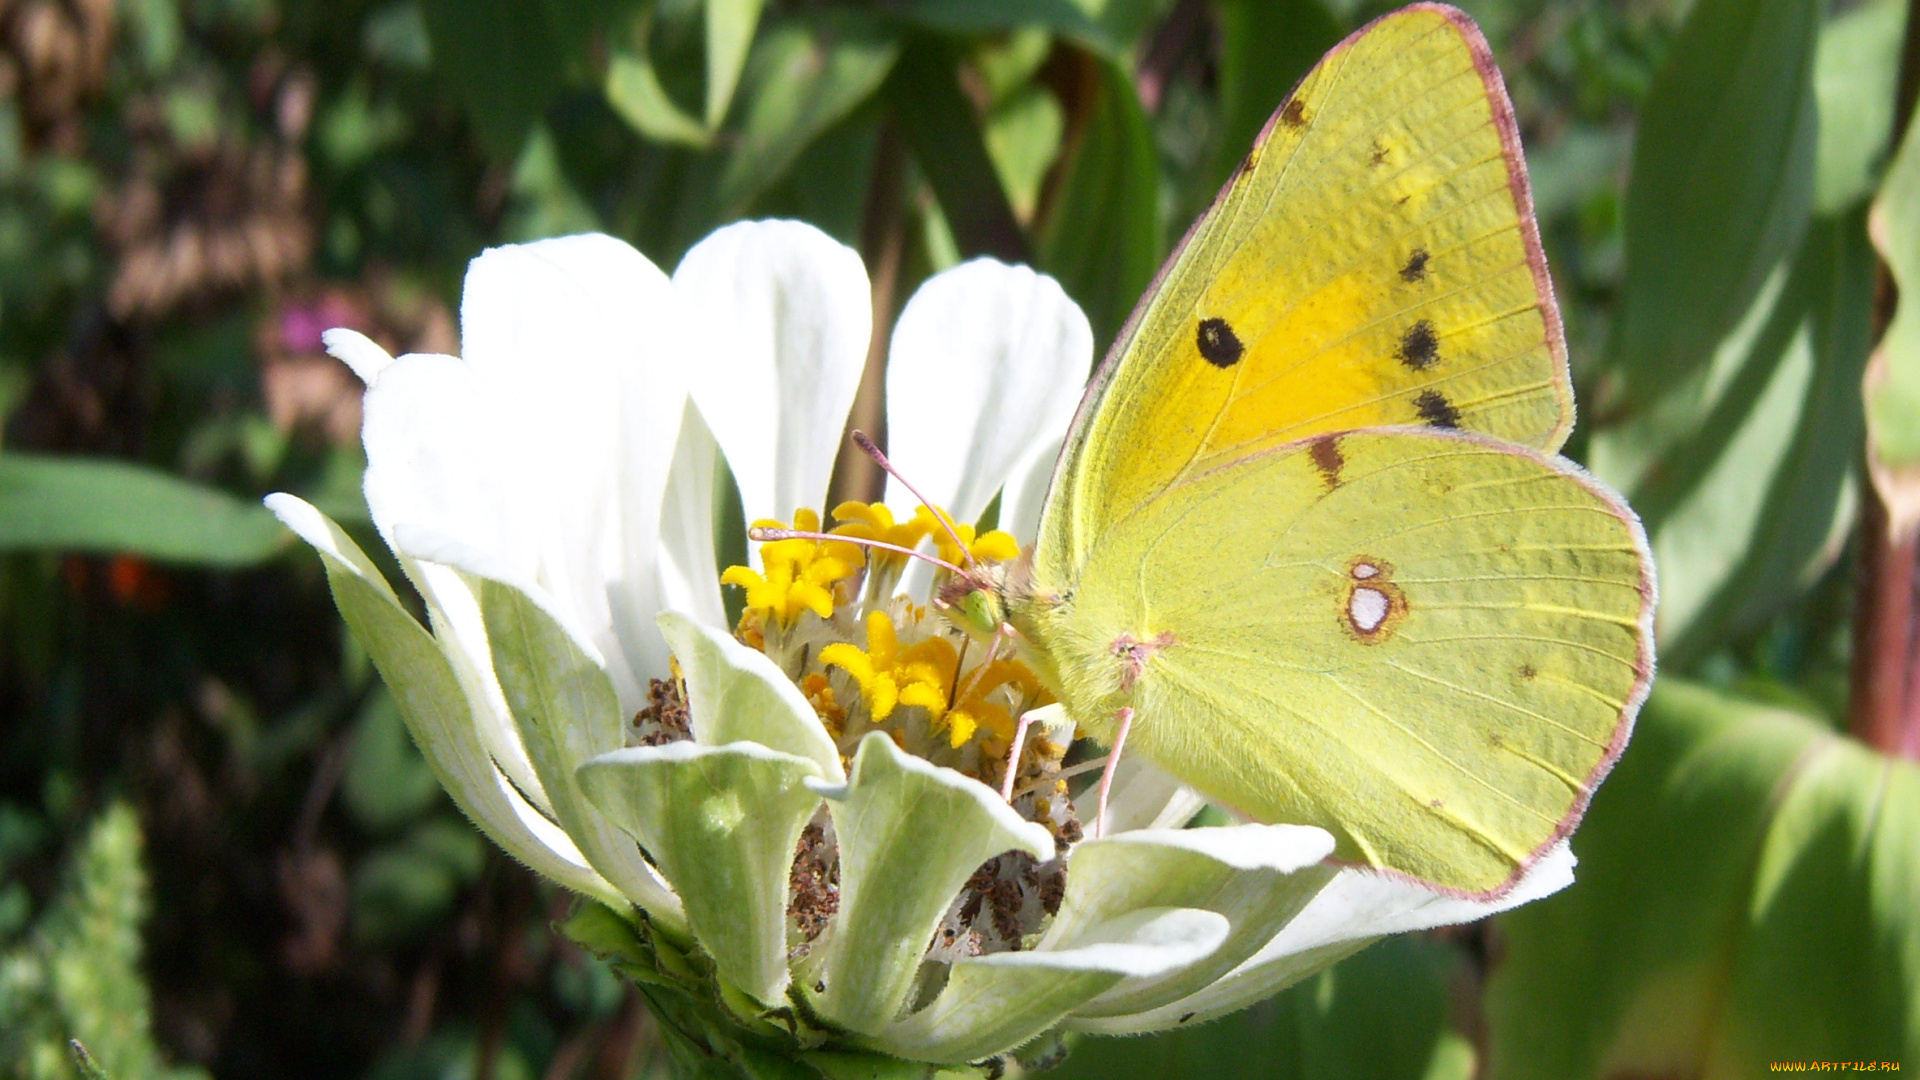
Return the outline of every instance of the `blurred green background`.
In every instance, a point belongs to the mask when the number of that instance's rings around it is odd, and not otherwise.
[[[64,1040],[78,1036],[113,1077],[617,1078],[661,1073],[652,1021],[624,985],[548,929],[569,901],[485,844],[444,799],[328,598],[318,564],[257,505],[267,491],[292,490],[365,535],[357,381],[320,350],[320,330],[350,325],[399,351],[457,351],[460,275],[483,246],[590,229],[621,235],[665,268],[712,227],[746,216],[798,216],[861,250],[882,312],[895,312],[923,277],[977,254],[1030,263],[1057,277],[1087,312],[1104,349],[1175,240],[1207,203],[1290,85],[1330,44],[1391,4],[1342,0],[0,0],[0,1077],[77,1077]],[[1570,452],[1631,497],[1653,536],[1662,578],[1662,677],[1630,749],[1575,839],[1579,885],[1490,924],[1385,942],[1235,1018],[1157,1039],[1080,1042],[1058,1077],[1747,1078],[1779,1061],[1920,1062],[1920,688],[1910,522],[1920,493],[1920,317],[1897,307],[1900,280],[1920,274],[1920,150],[1899,140],[1919,76],[1902,0],[1462,0],[1490,37],[1516,103],[1583,410]]]

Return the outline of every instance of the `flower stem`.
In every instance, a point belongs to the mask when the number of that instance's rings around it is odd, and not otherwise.
[[[1848,725],[1855,736],[1884,753],[1920,760],[1920,602],[1916,595],[1916,568],[1920,566],[1920,536],[1892,536],[1887,508],[1874,484],[1863,483]],[[1890,147],[1897,147],[1913,115],[1916,95],[1920,93],[1920,0],[1910,0]],[[1872,335],[1877,344],[1891,320],[1898,297],[1895,281],[1883,259],[1877,268]]]

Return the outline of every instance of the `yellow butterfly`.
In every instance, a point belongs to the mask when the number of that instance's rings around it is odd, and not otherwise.
[[[1462,12],[1422,3],[1374,21],[1329,52],[1278,110],[1234,178],[1176,251],[1094,378],[1057,464],[1034,551],[1007,574],[966,584],[976,631],[1011,624],[1029,659],[1075,721],[1113,747],[1139,753],[1222,803],[1259,820],[1318,824],[1337,836],[1337,855],[1465,896],[1497,896],[1572,828],[1623,747],[1652,675],[1653,570],[1642,528],[1622,500],[1556,453],[1574,421],[1565,345],[1535,222],[1511,105],[1483,36]]]

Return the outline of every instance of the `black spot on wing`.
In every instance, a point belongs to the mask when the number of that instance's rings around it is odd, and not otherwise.
[[[1228,323],[1221,318],[1208,318],[1200,321],[1197,328],[1196,340],[1198,349],[1204,359],[1220,369],[1230,368],[1241,359],[1244,353],[1244,347]]]
[[[1440,392],[1430,389],[1421,392],[1415,400],[1416,409],[1420,418],[1429,425],[1437,428],[1454,429],[1458,428],[1461,417],[1459,410]]]
[[[1407,262],[1398,273],[1403,282],[1412,283],[1420,281],[1426,276],[1428,263],[1430,259],[1429,253],[1423,249],[1417,249],[1412,252]]]
[[[1427,320],[1420,320],[1412,325],[1402,336],[1395,355],[1409,369],[1419,371],[1427,370],[1439,360],[1438,339],[1433,324]]]
[[[1288,102],[1280,114],[1280,119],[1283,124],[1292,128],[1298,128],[1304,126],[1307,121],[1307,114],[1303,103],[1297,99]]]

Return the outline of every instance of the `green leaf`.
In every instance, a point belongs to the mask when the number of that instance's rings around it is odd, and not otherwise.
[[[1208,1080],[1466,1080],[1475,1074],[1473,1045],[1448,1026],[1452,989],[1460,967],[1457,951],[1427,937],[1391,937],[1258,1005],[1213,1022],[1138,1038],[1079,1037],[1064,1065],[1047,1075],[1050,1080],[1154,1080],[1164,1077],[1204,1077]]]
[[[1042,27],[1106,55],[1117,55],[1119,50],[1105,28],[1089,14],[1086,7],[1071,0],[906,0],[891,6],[891,13],[904,21],[944,35],[958,37],[994,34],[1030,27]]]
[[[447,918],[461,889],[476,879],[484,865],[486,854],[482,838],[463,822],[443,817],[423,822],[401,840],[373,849],[353,866],[351,885],[354,935],[364,942],[392,943]]]
[[[1814,72],[1814,90],[1818,109],[1819,129],[1813,200],[1815,214],[1836,213],[1868,195],[1889,147],[1894,119],[1894,103],[1907,6],[1897,0],[1875,0],[1830,20],[1821,30]]]
[[[1220,40],[1219,79],[1220,121],[1206,187],[1209,192],[1222,186],[1252,148],[1254,140],[1298,80],[1345,35],[1342,27],[1319,0],[1220,0],[1216,3]]]
[[[100,1067],[86,1047],[77,1039],[71,1039],[69,1045],[75,1065],[84,1080],[110,1080],[109,1075]]]
[[[340,791],[345,805],[358,823],[374,831],[388,831],[416,819],[437,801],[442,790],[429,765],[410,741],[397,701],[381,688],[369,696],[355,723]]]
[[[1600,476],[1625,484],[1648,529],[1661,578],[1660,636],[1664,663],[1683,669],[1729,638],[1754,629],[1807,587],[1838,553],[1855,504],[1850,482],[1862,428],[1858,389],[1868,350],[1874,266],[1859,212],[1814,223],[1784,277],[1759,299],[1741,328],[1722,343],[1710,368],[1625,426],[1595,434],[1589,457]],[[1660,448],[1650,459],[1633,464],[1651,448]]]
[[[559,89],[564,58],[543,4],[537,0],[419,0],[431,41],[433,61],[461,97],[482,144],[497,160],[510,161],[517,157],[526,134]]]
[[[1806,764],[1779,805],[1761,855],[1749,909],[1747,938],[1732,968],[1723,1044],[1715,1049],[1714,1064],[1726,1076],[1756,1075],[1764,1062],[1792,1056],[1818,1060],[1913,1061],[1920,1052],[1920,886],[1920,766],[1880,755],[1852,741],[1836,740]]]
[[[717,128],[725,117],[747,59],[760,18],[763,0],[705,0],[706,93],[704,122],[709,130]]]
[[[725,216],[743,213],[752,199],[781,178],[809,145],[876,93],[892,69],[899,50],[897,40],[867,23],[847,19],[786,22],[769,30],[756,45],[747,63],[743,114],[720,176],[718,200]]]
[[[266,510],[221,492],[145,467],[114,461],[6,452],[0,455],[0,550],[47,549],[106,553],[127,552],[160,560],[225,567],[247,566],[263,561],[284,547],[287,534]]]
[[[910,36],[888,82],[887,94],[897,120],[923,176],[931,186],[964,257],[990,255],[1012,263],[1032,263],[1029,247],[988,153],[979,118],[972,103],[961,93],[957,63],[951,44],[930,35]]]
[[[1159,159],[1150,124],[1127,75],[1119,68],[1102,62],[1099,66],[1098,95],[1089,125],[1066,167],[1056,203],[1045,224],[1041,243],[1042,267],[1055,277],[1085,312],[1094,331],[1097,356],[1109,346],[1152,279],[1162,260]]]
[[[1920,1050],[1920,933],[1911,916],[1920,888],[1914,845],[1920,825],[1920,773],[1913,764],[1882,759],[1809,718],[1744,702],[1670,678],[1661,680],[1641,716],[1633,745],[1595,802],[1575,841],[1582,855],[1578,886],[1499,918],[1507,956],[1487,988],[1493,1080],[1571,1080],[1622,1075],[1689,1076],[1720,1080],[1759,1075],[1775,1060],[1912,1060]]]
[[[653,62],[643,43],[636,50],[616,50],[610,58],[603,88],[605,95],[615,111],[642,135],[660,142],[703,148],[711,141],[711,133],[699,120],[682,110],[671,98],[661,83]]]
[[[1021,220],[1031,220],[1038,203],[1044,180],[1060,150],[1066,119],[1058,98],[1039,84],[1027,83],[1014,90],[989,112],[985,133],[986,144],[1000,180],[1014,210]]]
[[[816,1051],[799,1054],[801,1061],[818,1071],[825,1080],[980,1080],[985,1074],[977,1068],[953,1068],[902,1060],[886,1055],[841,1051]]]
[[[86,1077],[110,1075],[136,1080],[202,1080],[203,1071],[167,1069],[150,1031],[151,996],[141,972],[143,927],[151,907],[150,889],[142,864],[144,843],[138,817],[131,806],[114,802],[93,819],[68,855],[60,887],[31,933],[0,957],[0,1074],[24,1077],[70,1077],[69,1061]]]
[[[1811,206],[1817,119],[1811,83],[1821,4],[1818,0],[1700,0],[1689,15],[1651,89],[1640,121],[1625,209],[1626,277],[1613,347],[1633,401],[1652,402],[1709,362],[1717,343],[1748,310],[1778,263],[1796,247]]]

